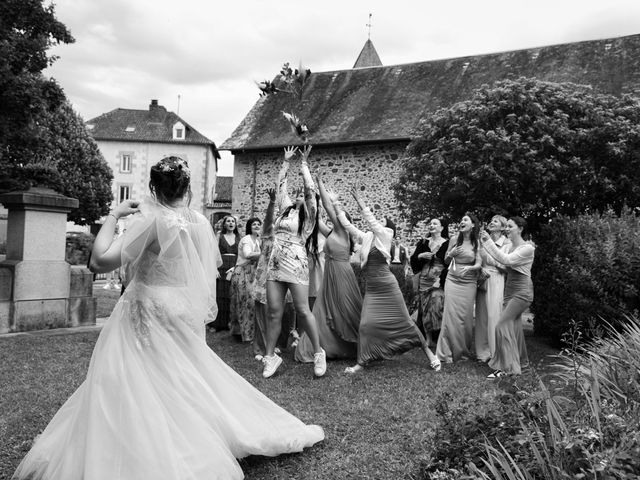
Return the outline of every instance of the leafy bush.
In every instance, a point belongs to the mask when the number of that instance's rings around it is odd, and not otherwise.
[[[540,390],[544,395],[545,421],[536,420],[523,422],[519,436],[526,439],[527,450],[511,450],[510,445],[489,437],[486,443],[487,457],[480,466],[470,464],[468,470],[475,478],[525,480],[535,479],[556,480],[589,478],[596,479],[640,479],[640,323],[637,318],[626,318],[621,333],[608,326],[607,337],[598,339],[585,347],[566,351],[559,357],[557,378],[563,391],[574,395],[572,399],[552,394],[542,382]]]
[[[73,232],[67,234],[66,243],[66,261],[72,265],[86,265],[92,248],[94,239],[93,235],[85,233],[77,233]]]
[[[533,281],[536,288],[532,310],[535,315],[535,334],[547,335],[558,341],[568,329],[573,319],[588,337],[593,326],[602,326],[601,318],[616,318],[622,320],[624,316],[637,314],[640,304],[640,218],[628,209],[624,209],[619,217],[612,213],[582,215],[574,219],[560,217],[544,227],[536,240],[537,246]]]
[[[543,419],[545,412],[543,408],[544,399],[532,377],[522,376],[508,386],[507,392],[479,404],[476,399],[467,399],[445,391],[437,397],[435,408],[440,417],[440,422],[436,430],[435,439],[430,459],[421,469],[421,478],[427,480],[444,479],[459,480],[478,477],[470,474],[470,465],[482,465],[486,455],[486,441],[490,439],[505,445],[515,458],[524,458],[527,453],[526,439],[522,433],[522,424]]]

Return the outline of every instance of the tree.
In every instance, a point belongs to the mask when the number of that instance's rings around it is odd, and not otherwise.
[[[477,89],[471,99],[438,111],[421,125],[422,134],[411,142],[401,166],[399,181],[394,187],[396,196],[409,219],[415,222],[436,214],[460,216],[466,211],[473,211],[486,218],[493,214],[516,214],[527,218],[534,230],[558,214],[571,216],[581,213],[612,208],[619,213],[624,205],[640,206],[640,102],[630,97],[618,97],[596,93],[591,87],[565,83],[560,84],[522,78],[515,81],[503,81]]]
[[[80,199],[80,208],[70,214],[69,219],[81,224],[92,223],[107,212],[112,198],[110,187],[112,174],[93,140],[86,131],[82,119],[73,111],[62,89],[54,79],[44,77],[41,72],[57,59],[47,55],[47,49],[53,45],[75,41],[65,26],[55,18],[53,5],[43,6],[43,0],[3,0],[0,4],[0,191],[20,190],[33,185],[49,186],[60,193]]]

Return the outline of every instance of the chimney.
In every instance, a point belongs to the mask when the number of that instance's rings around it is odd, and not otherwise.
[[[158,109],[158,101],[157,99],[153,99],[152,98],[151,103],[149,106],[149,111],[153,111]]]

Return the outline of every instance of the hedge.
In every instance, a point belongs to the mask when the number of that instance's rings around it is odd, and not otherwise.
[[[66,253],[65,257],[66,261],[72,265],[86,265],[93,245],[94,237],[93,235],[85,233],[68,233],[66,239]]]
[[[584,215],[574,218],[561,217],[544,227],[536,241],[536,256],[533,272],[533,280],[535,288],[535,298],[531,309],[535,315],[534,330],[536,334],[548,336],[557,341],[562,340],[562,335],[569,331],[571,320],[575,320],[579,328],[589,337],[604,326],[604,322],[611,322],[614,328],[618,328],[626,315],[637,315],[640,307],[640,218],[629,209],[625,209],[619,216],[611,212]]]

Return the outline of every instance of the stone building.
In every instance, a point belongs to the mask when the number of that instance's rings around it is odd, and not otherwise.
[[[174,155],[186,159],[192,172],[191,185],[193,195],[191,207],[207,216],[213,208],[213,187],[215,183],[217,168],[217,161],[220,157],[214,142],[208,139],[175,113],[169,111],[156,100],[151,100],[148,110],[140,110],[119,108],[87,121],[86,126],[113,172],[114,178],[112,185],[115,205],[129,198],[137,199],[149,194],[148,185],[150,167],[165,156]]]
[[[214,225],[225,216],[232,213],[232,199],[233,177],[221,176],[217,176],[215,184],[215,188],[213,196],[212,207],[209,219],[212,225]]]
[[[313,147],[310,162],[312,172],[323,172],[329,185],[344,195],[348,211],[356,213],[355,206],[346,193],[350,184],[359,184],[365,199],[380,219],[384,215],[397,218],[397,205],[390,186],[397,180],[399,164],[411,139],[419,134],[418,127],[421,121],[437,110],[469,98],[474,88],[500,80],[531,77],[554,82],[569,82],[591,85],[598,91],[614,94],[640,95],[640,34],[618,38],[565,44],[498,53],[397,65],[383,66],[371,42],[367,41],[353,69],[312,73],[304,85],[300,100],[293,104],[291,96],[285,93],[276,93],[261,97],[230,137],[220,146],[234,155],[233,211],[242,219],[264,212],[267,200],[262,191],[273,184],[281,163],[283,146],[300,143],[283,118],[282,111],[294,111],[308,126]],[[406,241],[412,234],[407,226],[398,222],[405,230],[401,234]]]

